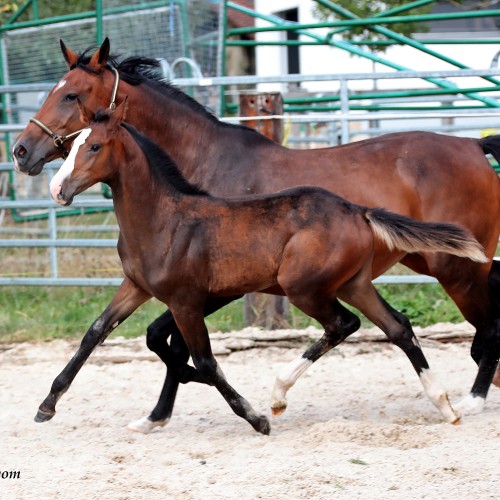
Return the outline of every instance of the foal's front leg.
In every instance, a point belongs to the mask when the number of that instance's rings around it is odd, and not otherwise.
[[[212,352],[208,332],[204,320],[202,307],[190,307],[183,304],[178,307],[171,303],[171,309],[177,324],[185,340],[196,368],[208,384],[215,386],[236,414],[249,422],[255,430],[266,435],[270,433],[270,424],[266,416],[257,414],[248,401],[239,394],[227,381],[222,371],[218,365]]]
[[[68,389],[75,377],[97,345],[103,342],[111,332],[141,305],[152,297],[130,280],[126,278],[122,283],[114,297],[102,314],[96,319],[83,338],[79,348],[73,357],[63,370],[54,380],[49,394],[40,406],[35,419],[36,423],[50,420],[56,412],[55,407],[59,399]]]

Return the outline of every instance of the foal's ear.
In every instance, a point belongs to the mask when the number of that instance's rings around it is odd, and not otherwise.
[[[79,99],[77,99],[77,103],[80,113],[80,118],[84,125],[89,125],[94,118],[95,115],[87,108],[83,105]]]
[[[89,68],[97,72],[99,72],[102,68],[107,62],[109,57],[110,49],[110,44],[109,39],[107,36],[98,50],[94,54],[91,58],[88,64]]]
[[[118,124],[118,125],[123,121],[125,121],[126,116],[128,108],[128,96],[126,96],[124,100],[118,105],[114,111],[111,116],[112,121]]]
[[[74,52],[71,49],[67,48],[62,39],[60,39],[60,46],[61,50],[66,62],[67,66],[70,68],[76,63],[78,59],[78,55]]]

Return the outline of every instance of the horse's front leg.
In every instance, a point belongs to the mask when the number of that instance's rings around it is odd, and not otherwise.
[[[189,351],[186,344],[170,310],[167,310],[148,327],[146,341],[150,350],[156,353],[165,364],[167,368],[166,378],[157,404],[150,414],[131,423],[127,426],[127,430],[149,434],[154,428],[165,426],[171,418],[179,383],[198,382],[206,382],[196,370],[187,364],[189,357]],[[239,297],[216,297],[207,299],[204,309],[204,317],[211,314]],[[171,343],[169,347],[167,340],[171,335]]]
[[[77,374],[97,345],[103,342],[110,333],[142,304],[152,297],[130,280],[126,278],[122,283],[114,297],[102,314],[95,320],[83,338],[80,347],[66,366],[53,382],[49,394],[40,406],[35,419],[36,423],[50,420],[56,412],[55,408],[58,401],[68,389]]]
[[[495,383],[495,377],[499,371],[500,343],[500,319],[495,319],[490,327],[481,330],[477,330],[472,344],[471,351],[472,357],[478,364],[478,371],[472,389],[468,395],[455,405],[456,409],[463,414],[478,414],[483,410],[491,383]]]
[[[177,307],[171,302],[171,309],[177,324],[187,344],[195,366],[205,380],[207,384],[215,386],[236,414],[249,422],[255,430],[264,434],[270,434],[270,424],[266,416],[257,414],[248,401],[239,394],[227,381],[216,361],[212,352],[207,328],[204,322],[203,309],[182,304]]]

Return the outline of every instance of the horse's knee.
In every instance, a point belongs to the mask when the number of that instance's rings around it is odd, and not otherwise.
[[[150,350],[155,351],[160,348],[161,349],[172,332],[172,327],[175,323],[173,316],[170,311],[166,311],[152,323],[147,327],[146,336],[146,345]]]
[[[160,330],[154,327],[154,324],[152,324],[147,327],[146,338],[146,344],[149,349],[154,352],[157,350],[161,343],[166,343],[166,335]]]

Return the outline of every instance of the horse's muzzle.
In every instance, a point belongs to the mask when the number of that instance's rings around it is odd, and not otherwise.
[[[18,143],[13,147],[12,154],[14,161],[14,165],[17,171],[31,176],[35,176],[41,173],[45,164],[45,158],[41,158],[37,161],[33,163],[32,156],[27,149],[23,143]]]

